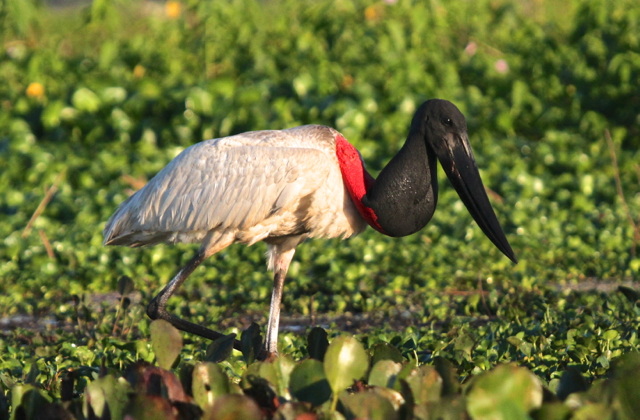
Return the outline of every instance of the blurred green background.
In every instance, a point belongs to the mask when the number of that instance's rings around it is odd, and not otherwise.
[[[72,295],[89,296],[114,290],[119,276],[131,275],[145,302],[192,256],[196,246],[158,246],[144,250],[102,246],[102,228],[117,206],[187,146],[202,140],[253,130],[285,128],[313,122],[338,128],[360,151],[374,177],[403,143],[415,108],[427,98],[445,98],[455,103],[467,117],[471,143],[497,213],[520,262],[514,267],[481,233],[440,170],[441,194],[434,220],[421,232],[399,240],[385,237],[370,229],[353,240],[311,240],[299,247],[285,286],[284,311],[293,315],[358,313],[395,315],[403,313],[419,325],[482,313],[479,295],[466,295],[483,281],[491,311],[510,320],[530,316],[540,320],[552,311],[569,323],[587,306],[590,314],[607,313],[602,325],[639,321],[637,312],[619,296],[602,294],[596,286],[638,280],[640,263],[633,227],[640,222],[640,5],[637,1],[531,0],[428,1],[320,0],[142,2],[130,0],[98,0],[68,6],[27,0],[5,0],[0,6],[0,316],[30,314],[64,321],[73,319]],[[208,261],[190,278],[172,305],[196,322],[242,327],[232,314],[265,321],[272,280],[264,264],[264,243],[251,247],[233,246]],[[27,232],[26,226],[52,184],[58,190]],[[598,291],[586,297],[569,293],[584,286]],[[615,187],[617,169],[622,192]]]
[[[493,203],[521,262],[514,268],[480,232],[441,173],[442,195],[434,220],[424,231],[403,240],[385,238],[371,230],[351,242],[315,241],[300,247],[287,289],[313,288],[312,278],[326,278],[326,288],[351,294],[359,288],[395,283],[400,290],[475,282],[478,275],[531,286],[542,283],[638,277],[640,262],[633,249],[633,229],[614,183],[614,169],[604,133],[608,130],[617,152],[622,186],[633,220],[640,214],[639,174],[640,78],[640,9],[635,2],[580,1],[556,2],[481,1],[477,2],[276,1],[188,2],[180,3],[101,1],[77,7],[46,7],[35,2],[9,0],[1,6],[3,47],[0,57],[0,185],[2,294],[12,300],[0,304],[0,312],[23,310],[81,291],[110,289],[122,273],[157,284],[166,281],[194,247],[158,247],[143,251],[101,247],[101,230],[116,206],[185,147],[198,141],[251,130],[285,128],[312,122],[337,127],[362,153],[370,171],[376,174],[404,142],[413,110],[424,100],[437,97],[452,100],[467,116],[472,144],[486,185],[495,192]],[[213,261],[197,275],[228,287],[231,294],[264,299],[269,280],[262,265],[262,244],[249,249],[235,247]],[[63,171],[59,189],[26,238],[20,236],[48,188]],[[56,257],[49,258],[38,231],[44,231]]]

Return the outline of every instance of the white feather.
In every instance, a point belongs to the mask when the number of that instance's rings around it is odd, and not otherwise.
[[[346,192],[335,153],[335,130],[321,126],[303,126],[287,130],[250,132],[235,136],[201,142],[186,149],[172,161],[139,191],[122,204],[107,223],[104,232],[105,244],[137,246],[156,244],[162,242],[200,242],[210,232],[209,238],[235,237],[235,241],[251,244],[264,239],[295,235],[318,237],[350,236],[363,230],[366,226]]]

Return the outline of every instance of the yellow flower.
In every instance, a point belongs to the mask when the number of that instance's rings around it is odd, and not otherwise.
[[[181,14],[182,10],[182,6],[180,2],[176,1],[167,1],[165,8],[165,12],[166,16],[172,19],[178,18]]]
[[[28,96],[34,98],[42,98],[44,95],[44,87],[41,83],[35,82],[31,82],[33,83],[30,83],[26,90],[27,97]]]
[[[133,74],[135,78],[139,79],[143,77],[146,71],[146,68],[143,66],[139,64],[134,67]]]
[[[365,9],[365,19],[371,22],[374,22],[380,19],[382,14],[382,10],[376,5],[377,6],[370,6]]]
[[[353,77],[350,75],[348,74],[343,77],[341,85],[344,88],[349,88],[353,85],[354,81]]]

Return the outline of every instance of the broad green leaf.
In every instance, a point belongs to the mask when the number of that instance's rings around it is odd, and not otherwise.
[[[386,398],[374,392],[361,392],[353,394],[348,394],[341,396],[340,401],[348,418],[358,418],[374,420],[391,420],[400,418],[397,411],[394,408],[392,403]]]
[[[236,335],[232,333],[226,336],[221,337],[211,342],[207,348],[206,356],[205,357],[205,361],[214,363],[218,363],[223,361],[230,357],[234,347],[234,343]]]
[[[441,357],[435,357],[434,360],[434,366],[437,372],[442,380],[442,396],[448,396],[455,395],[459,392],[460,386],[457,373],[452,364],[447,360]]]
[[[266,379],[271,384],[272,384],[277,394],[283,398],[290,399],[289,390],[289,380],[291,373],[295,366],[295,363],[286,356],[280,356],[271,361],[254,363],[253,364],[259,368],[257,372],[259,377]]]
[[[388,400],[392,405],[395,411],[399,411],[406,401],[403,395],[399,392],[393,389],[387,387],[383,387],[373,386],[369,391],[382,397]]]
[[[11,395],[12,399],[11,404],[12,407],[19,407],[22,402],[22,398],[25,393],[31,390],[35,389],[33,385],[27,385],[14,385],[11,391]],[[16,410],[14,409],[11,416],[11,420],[15,420],[15,414]]]
[[[115,104],[123,102],[127,96],[127,92],[125,88],[119,87],[108,87],[103,90],[101,94],[103,101],[110,103]],[[112,45],[111,43],[106,45]],[[105,49],[103,49],[104,54]]]
[[[107,405],[112,418],[122,418],[123,413],[128,400],[128,394],[131,390],[129,385],[123,378],[117,379],[112,375],[108,375],[88,383],[85,393],[87,402],[92,407],[93,411],[98,417],[102,417]]]
[[[578,392],[583,392],[588,389],[588,385],[585,379],[582,375],[577,369],[573,368],[569,368],[562,374],[558,388],[556,393],[558,398],[561,400],[565,400],[571,393]]]
[[[515,336],[512,336],[507,338],[507,341],[511,344],[517,348],[518,348],[522,345],[523,341],[523,340]]]
[[[32,363],[28,372],[24,380],[25,384],[29,384],[36,385],[37,383],[36,378],[37,380],[38,375],[41,373],[36,363]]]
[[[378,386],[382,387],[393,388],[397,377],[402,368],[402,365],[391,360],[379,360],[372,368],[369,374],[368,385],[373,386]]]
[[[552,403],[546,403],[532,413],[532,418],[535,420],[567,420],[571,417],[572,412],[570,408],[564,404],[557,402]]]
[[[630,420],[637,417],[640,412],[640,389],[638,386],[638,379],[640,376],[640,354],[637,352],[631,352],[616,360],[613,382],[615,383],[614,388],[616,392],[614,397],[618,402],[621,408],[621,414]]]
[[[101,102],[98,96],[92,91],[86,88],[81,88],[74,92],[72,98],[72,102],[75,108],[81,111],[85,111],[90,113],[94,113],[100,108]]]
[[[286,402],[280,405],[274,415],[274,419],[289,420],[313,420],[317,419],[317,417],[313,410],[308,404],[296,402]]]
[[[640,300],[640,292],[632,288],[624,286],[618,286],[618,291],[620,291],[630,302],[635,303],[636,301]]]
[[[331,394],[331,389],[326,379],[324,371],[323,365],[320,361],[313,359],[307,359],[295,366],[291,373],[290,380],[290,390],[292,395],[300,401],[310,403],[315,406],[319,406],[328,400]]]
[[[329,346],[325,355],[323,364],[326,377],[333,393],[333,400],[332,405],[335,409],[339,392],[345,389],[352,384],[354,380],[359,380],[364,376],[368,368],[368,357],[363,347],[354,337],[348,336],[342,336],[334,339]]]
[[[175,419],[174,412],[174,408],[169,400],[159,396],[136,393],[129,401],[125,409],[125,418],[131,418],[137,420],[141,419],[146,420],[171,420]]]
[[[470,413],[467,412],[467,407],[465,403],[465,399],[461,395],[449,396],[445,397],[437,404],[433,404],[429,405],[426,411],[424,406],[416,407],[416,412],[424,414],[422,418],[447,419],[464,419],[468,418]],[[473,416],[470,417],[475,420]],[[506,418],[510,420],[512,418]]]
[[[164,369],[170,369],[182,350],[183,342],[180,332],[168,322],[164,320],[154,320],[150,326],[150,331],[152,348],[155,354],[159,366]]]
[[[132,279],[128,276],[122,276],[118,281],[118,285],[117,289],[118,293],[122,296],[126,296],[134,290],[134,284]]]
[[[308,349],[309,357],[323,362],[326,351],[329,345],[327,338],[327,334],[325,330],[319,327],[314,327],[309,333],[307,338],[308,346],[307,344]]]
[[[261,410],[255,402],[250,398],[243,395],[233,394],[227,394],[219,397],[216,401],[216,403],[203,419],[210,420],[229,420],[233,419],[254,420],[260,420],[263,418]]]
[[[532,410],[540,407],[542,403],[542,385],[537,377],[527,369],[509,364],[503,364],[476,377],[467,396],[467,405],[469,413],[473,419],[480,420],[487,419],[524,420],[528,419],[528,413]]]
[[[198,363],[194,366],[192,375],[192,391],[195,402],[205,411],[210,410],[213,406],[217,398],[221,396],[229,393],[229,381],[227,376],[219,365],[208,362],[203,363]]]
[[[471,353],[473,348],[475,344],[475,341],[471,335],[465,332],[461,332],[456,339],[454,345],[455,350],[458,350],[462,352],[468,360],[471,360]]]
[[[361,379],[366,372],[368,367],[368,357],[362,346],[354,337],[348,336],[342,336],[334,339],[331,343],[327,350],[323,364],[326,377],[334,393],[337,393],[345,389],[352,384],[354,380]]]
[[[4,386],[3,385],[1,381],[0,382],[0,420],[9,420],[9,403],[5,394]]]
[[[403,360],[402,353],[397,348],[388,343],[378,343],[372,347],[370,352],[371,356],[371,362],[374,366],[379,360],[391,360],[397,363],[402,363],[404,359]]]
[[[435,366],[424,365],[419,368],[412,371],[409,375],[404,378],[412,391],[414,400],[416,405],[425,405],[428,403],[440,401],[443,385],[443,380],[436,370]]]
[[[43,125],[48,128],[54,128],[60,125],[60,115],[62,110],[65,106],[65,103],[61,101],[55,101],[47,106],[43,112],[41,118]]]
[[[570,420],[612,420],[616,419],[613,411],[611,408],[599,403],[590,403],[576,410]],[[634,412],[634,417],[629,417],[629,419],[637,418]]]
[[[253,321],[249,327],[246,330],[242,332],[240,342],[241,340],[241,345],[243,357],[247,365],[251,364],[256,358],[260,352],[262,347],[262,336],[260,332],[260,327],[254,322]]]
[[[18,385],[12,389],[13,396],[12,397],[12,407],[16,407],[12,411],[12,420],[16,419],[16,412],[18,412],[18,407],[21,407],[25,420],[39,420],[43,406],[51,402],[51,398],[40,390],[30,385]]]

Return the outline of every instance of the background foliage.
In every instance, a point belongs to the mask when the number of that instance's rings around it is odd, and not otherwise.
[[[514,267],[481,233],[446,180],[442,182],[439,210],[426,229],[402,240],[383,237],[371,230],[348,242],[315,240],[299,246],[286,286],[283,307],[297,325],[323,313],[316,321],[340,331],[364,332],[365,348],[387,341],[427,365],[438,355],[453,362],[461,379],[490,368],[500,361],[515,361],[529,368],[551,389],[570,365],[589,381],[606,373],[615,357],[638,349],[637,328],[640,315],[633,289],[619,294],[611,284],[638,279],[640,264],[634,232],[640,213],[640,7],[633,1],[450,1],[252,1],[163,3],[97,0],[87,6],[53,9],[33,2],[10,0],[0,4],[0,218],[0,311],[10,329],[0,341],[3,385],[26,382],[35,362],[39,372],[31,380],[56,397],[56,384],[65,368],[88,369],[75,386],[80,393],[102,361],[115,370],[139,358],[153,360],[143,306],[192,254],[193,246],[159,246],[144,250],[103,247],[101,231],[115,207],[191,143],[255,129],[275,129],[316,122],[338,128],[361,152],[374,176],[403,143],[413,111],[426,98],[451,99],[467,117],[470,137],[485,184],[492,189],[491,199],[520,262]],[[264,324],[272,279],[264,266],[264,244],[231,247],[199,268],[172,304],[183,316],[235,333],[254,320]],[[125,333],[112,335],[118,296],[110,294],[123,274],[132,277],[137,288],[119,321]],[[307,355],[299,335],[285,332],[281,339],[282,352],[298,359]],[[186,336],[185,359],[201,360],[208,344]],[[25,228],[52,184],[58,189],[29,230]],[[227,369],[237,376],[243,367],[236,354],[237,363]],[[617,156],[614,166],[607,137]],[[29,329],[14,329],[24,320]],[[621,192],[615,188],[618,169]]]

